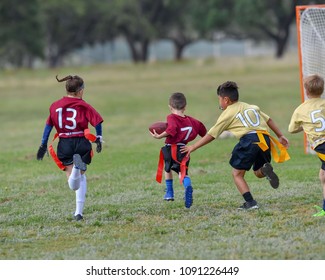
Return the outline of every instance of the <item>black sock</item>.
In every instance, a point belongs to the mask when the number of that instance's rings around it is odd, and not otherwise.
[[[243,194],[243,199],[244,197],[245,201],[249,202],[253,201],[253,198],[250,192],[247,192]]]

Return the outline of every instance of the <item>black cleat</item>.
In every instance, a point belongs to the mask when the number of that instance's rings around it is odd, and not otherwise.
[[[78,215],[74,215],[74,220],[79,221],[83,220],[83,216],[80,214],[76,214]]]
[[[278,176],[274,173],[272,165],[269,163],[265,163],[261,169],[263,174],[265,175],[267,180],[269,180],[271,187],[275,189],[279,187],[279,180]]]
[[[259,207],[256,201],[254,200],[253,200],[249,202],[247,201],[243,203],[243,206],[242,204],[239,208],[238,206],[238,210],[247,210],[258,209]]]
[[[85,171],[87,170],[87,166],[82,160],[80,155],[78,154],[74,154],[73,157],[73,161],[74,165],[76,168],[82,170],[80,171]]]

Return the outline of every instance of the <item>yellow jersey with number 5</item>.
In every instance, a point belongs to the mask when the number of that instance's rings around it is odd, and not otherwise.
[[[216,138],[225,130],[229,131],[234,134],[235,137],[239,139],[240,138],[247,133],[259,130],[264,130],[268,131],[267,121],[271,118],[261,111],[259,107],[255,105],[251,105],[243,102],[238,101],[228,106],[222,113],[219,117],[216,123],[208,132],[208,134],[215,138]]]
[[[295,133],[301,131],[301,127],[307,135],[307,139],[313,148],[314,148],[325,141],[325,99],[319,98],[312,98],[307,100],[296,108],[291,118],[288,130],[291,133]]]

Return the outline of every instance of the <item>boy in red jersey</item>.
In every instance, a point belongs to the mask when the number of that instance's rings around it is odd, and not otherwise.
[[[102,149],[102,125],[103,120],[99,113],[90,105],[82,99],[84,91],[84,82],[82,78],[78,76],[71,76],[71,75],[60,80],[56,77],[58,82],[66,81],[66,88],[67,96],[55,101],[49,108],[50,113],[45,126],[42,139],[41,144],[37,153],[37,160],[42,160],[47,150],[48,139],[54,125],[59,141],[57,148],[57,155],[52,151],[51,155],[61,169],[65,171],[68,181],[69,188],[76,192],[76,207],[74,219],[78,221],[83,219],[83,211],[87,187],[85,172],[87,168],[87,164],[91,164],[92,146],[89,140],[85,136],[85,131],[87,131],[89,122],[96,130],[96,135],[95,142],[97,145],[96,151],[99,153]]]
[[[218,87],[217,92],[219,102],[219,106],[223,111],[215,124],[202,139],[190,146],[183,147],[182,152],[188,154],[218,138],[221,133],[226,130],[232,132],[239,141],[232,151],[232,155],[229,163],[233,168],[232,175],[237,188],[243,197],[245,201],[238,209],[241,210],[258,209],[259,207],[256,201],[251,194],[249,187],[244,177],[246,172],[252,168],[256,177],[261,178],[267,177],[272,187],[276,189],[279,185],[279,177],[273,172],[273,168],[270,163],[271,159],[271,152],[276,162],[282,162],[290,158],[286,151],[289,143],[275,123],[270,117],[260,110],[258,106],[245,103],[239,101],[238,87],[236,83],[231,81],[227,81]],[[274,144],[282,151],[278,160],[274,157],[279,155],[277,155]],[[277,136],[279,140],[272,137],[268,131],[269,127]]]
[[[167,129],[159,135],[155,131],[151,133],[153,137],[157,139],[166,138],[165,142],[165,146],[161,148],[161,160],[163,160],[165,165],[165,174],[166,192],[164,198],[167,201],[174,201],[173,179],[173,175],[171,171],[175,171],[179,175],[181,183],[184,185],[185,191],[185,207],[190,208],[193,202],[192,194],[193,190],[190,178],[188,175],[188,168],[190,159],[180,152],[180,147],[184,146],[189,142],[195,139],[199,134],[202,138],[206,133],[206,127],[198,120],[184,114],[186,107],[186,98],[183,93],[178,92],[171,95],[169,99],[169,107],[171,111],[171,114],[167,116]],[[161,183],[161,177],[157,172],[157,181]]]

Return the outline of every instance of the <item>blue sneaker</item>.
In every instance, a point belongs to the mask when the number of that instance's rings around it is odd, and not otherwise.
[[[185,189],[185,206],[186,208],[190,208],[192,206],[193,200],[193,190],[192,186],[187,186]]]
[[[164,196],[164,200],[167,201],[174,201],[174,192],[172,188],[170,189],[165,188],[167,189],[165,190],[166,192]]]

